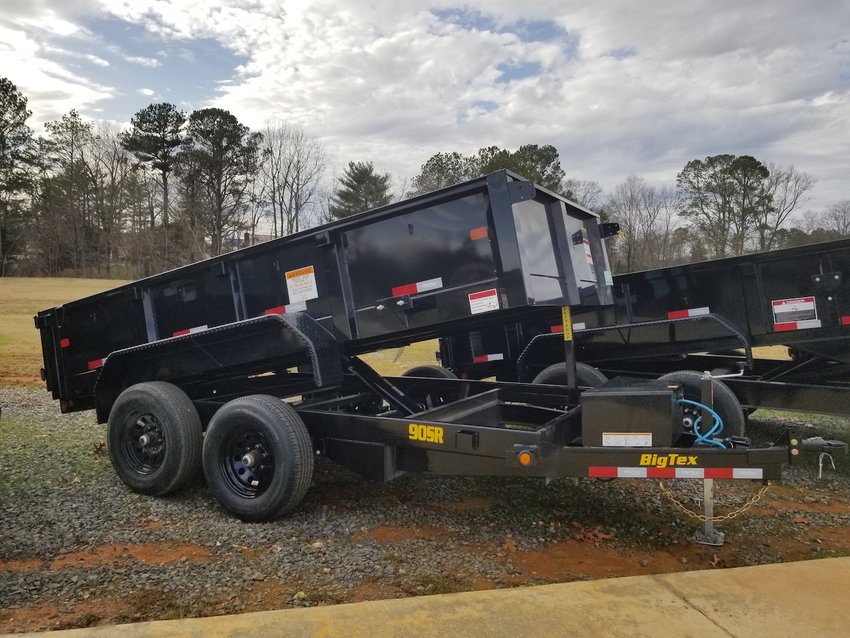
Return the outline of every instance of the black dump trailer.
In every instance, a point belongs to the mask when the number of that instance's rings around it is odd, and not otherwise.
[[[442,474],[556,477],[606,477],[779,479],[782,465],[798,455],[805,444],[792,434],[767,447],[754,447],[736,431],[719,432],[718,423],[702,430],[683,419],[680,386],[649,380],[617,379],[580,395],[574,381],[569,387],[460,379],[440,366],[414,370],[416,376],[382,377],[357,355],[427,339],[548,319],[554,308],[568,330],[553,347],[574,371],[570,310],[592,309],[603,314],[614,302],[603,237],[610,230],[595,215],[511,173],[501,171],[476,180],[280,239],[177,269],[39,313],[34,320],[41,333],[44,358],[43,378],[64,412],[94,409],[99,423],[106,422],[109,456],[122,481],[141,494],[160,495],[178,489],[202,466],[211,491],[227,511],[246,520],[268,520],[296,508],[309,486],[315,454],[322,454],[366,476],[387,481],[412,470]]]
[[[612,305],[575,309],[572,323],[581,380],[588,385],[603,383],[607,377],[624,374],[684,383],[687,395],[699,394],[698,379],[703,370],[723,379],[723,410],[730,415],[740,403],[746,413],[759,407],[850,416],[850,239],[614,276]],[[534,318],[497,328],[486,328],[445,336],[439,344],[443,365],[466,377],[532,381],[538,383],[566,383],[564,364],[552,353],[562,330],[559,314],[552,312],[545,318]],[[789,357],[758,354],[764,346],[787,346]]]

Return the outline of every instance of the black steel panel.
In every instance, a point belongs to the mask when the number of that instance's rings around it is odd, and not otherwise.
[[[277,240],[164,273],[41,314],[53,322],[40,328],[55,342],[69,338],[71,346],[61,353],[56,343],[44,350],[48,381],[62,399],[90,398],[101,363],[111,352],[187,334],[194,334],[273,313],[305,312],[330,332],[349,355],[435,337],[478,325],[501,325],[514,321],[538,304],[604,303],[610,294],[604,278],[608,263],[593,263],[585,245],[565,242],[574,228],[588,228],[591,250],[602,251],[595,216],[505,170],[476,180]],[[168,377],[179,382],[173,371],[188,366],[163,362]],[[563,255],[576,250],[582,258],[566,260]]]

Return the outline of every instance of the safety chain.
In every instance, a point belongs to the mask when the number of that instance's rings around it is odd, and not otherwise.
[[[668,498],[673,506],[688,516],[702,522],[710,521],[715,522],[727,521],[733,519],[748,510],[759,501],[766,492],[770,486],[770,482],[766,482],[760,489],[753,494],[737,509],[729,513],[722,515],[710,517],[698,513],[688,508],[674,497],[663,481],[659,481],[659,486],[661,490]]]

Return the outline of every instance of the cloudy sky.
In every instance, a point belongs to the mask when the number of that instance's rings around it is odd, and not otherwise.
[[[610,190],[633,172],[653,182],[671,182],[689,159],[720,153],[746,154],[811,173],[819,180],[807,207],[817,209],[850,197],[850,3],[845,0],[696,1],[474,0],[464,3],[442,1],[360,0],[0,0],[0,75],[10,78],[29,99],[34,130],[74,108],[90,119],[124,122],[151,102],[169,101],[188,111],[212,105],[228,109],[252,128],[271,118],[288,120],[323,140],[337,171],[349,160],[369,160],[400,178],[412,178],[426,159],[439,150],[469,153],[490,144],[512,149],[524,143],[554,144],[568,177],[597,180]]]

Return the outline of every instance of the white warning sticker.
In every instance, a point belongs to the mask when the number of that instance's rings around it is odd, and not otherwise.
[[[497,289],[491,289],[474,293],[468,295],[470,310],[473,315],[500,309]]]
[[[607,432],[602,432],[602,443],[603,447],[652,447],[652,433],[627,433],[617,432],[613,433]]]
[[[817,313],[816,308],[815,297],[805,297],[775,300],[771,301],[775,324],[779,324],[804,321],[817,319]]]
[[[305,302],[309,300],[318,298],[318,293],[315,274],[314,267],[312,265],[286,272],[285,276],[290,305],[296,302]]]

